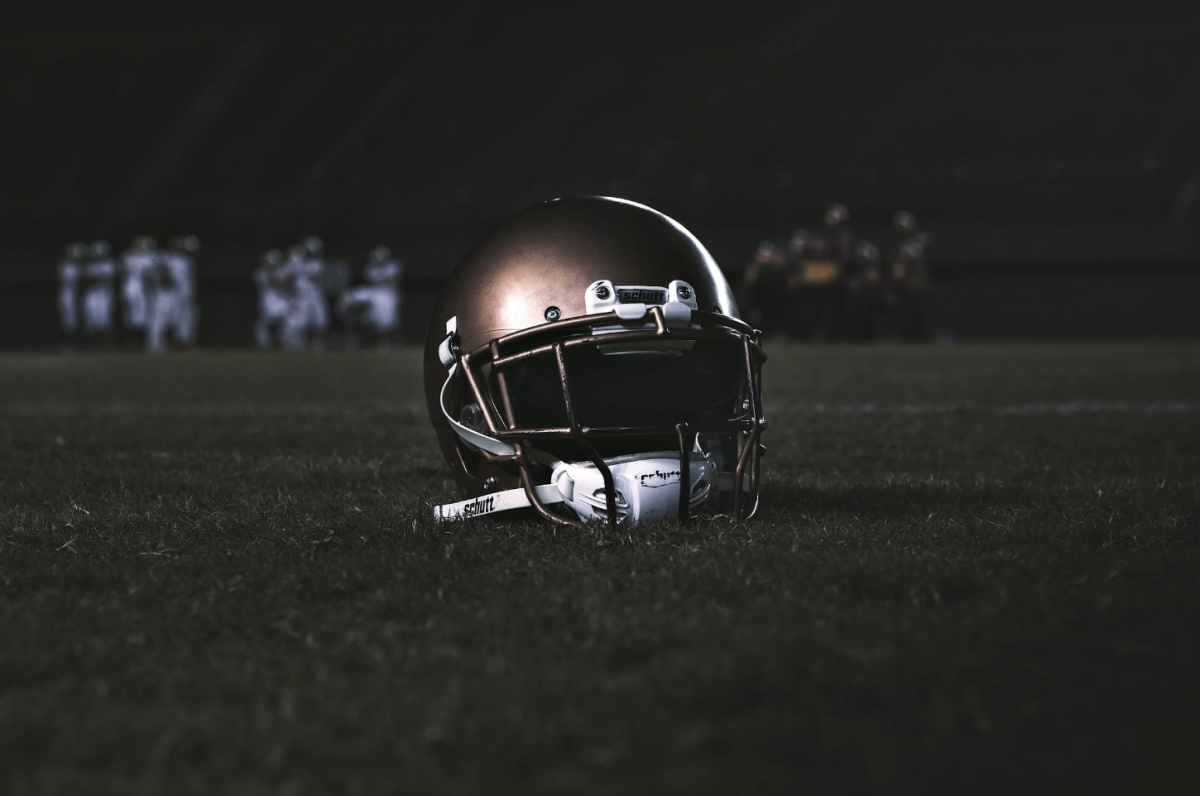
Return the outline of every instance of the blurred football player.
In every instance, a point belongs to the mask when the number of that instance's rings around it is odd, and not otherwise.
[[[888,286],[893,302],[891,308],[891,331],[902,339],[920,341],[928,340],[932,333],[928,316],[928,302],[931,291],[931,283],[929,278],[925,250],[918,236],[914,235],[901,241],[889,269]]]
[[[281,340],[284,349],[299,350],[308,347],[323,347],[323,338],[328,326],[328,313],[320,286],[321,268],[320,261],[311,257],[306,245],[294,245],[288,251],[288,255],[283,265],[284,277],[290,284],[289,309],[283,325]]]
[[[745,314],[747,322],[767,335],[773,335],[783,327],[785,309],[784,286],[786,275],[786,257],[771,240],[764,240],[759,243],[753,258],[744,271],[738,299],[746,307]]]
[[[146,235],[141,235],[134,238],[129,248],[122,254],[120,263],[121,307],[121,343],[123,347],[139,349],[144,347],[150,308],[153,301],[152,291],[155,280],[154,271],[161,262],[162,256],[153,237]]]
[[[177,341],[184,347],[192,347],[196,344],[199,319],[198,290],[195,255],[199,252],[200,244],[198,237],[190,235],[173,238],[166,259],[167,265],[180,289],[178,308],[175,318]]]
[[[929,304],[932,288],[928,267],[928,233],[920,229],[916,218],[911,212],[900,210],[893,217],[893,250],[886,276],[890,299],[888,326],[891,335],[910,340],[927,340],[933,335],[928,316]]]
[[[162,351],[170,342],[179,347],[194,346],[197,315],[195,304],[195,263],[193,255],[199,250],[199,240],[194,236],[177,236],[169,242],[168,252],[161,258],[155,271],[154,289],[151,295],[147,337],[147,350],[153,352]]]
[[[327,342],[332,305],[331,298],[326,290],[325,282],[329,266],[323,241],[319,236],[312,235],[305,238],[301,243],[305,252],[305,273],[315,289],[315,293],[309,296],[308,300],[312,302],[320,301],[323,307],[319,312],[314,308],[310,308],[310,318],[313,322],[313,326],[308,333],[308,342],[309,346],[322,347]],[[317,322],[322,317],[324,322]],[[332,300],[337,301],[335,296]]]
[[[376,326],[382,343],[389,344],[401,342],[403,295],[402,291],[403,263],[393,255],[389,247],[379,246],[372,250],[369,260],[364,269],[364,278],[366,283],[376,288],[378,297],[376,304]]]
[[[780,289],[783,293],[785,306],[785,317],[784,330],[789,338],[795,339],[800,337],[807,305],[806,286],[799,276],[811,236],[807,230],[798,227],[789,236],[786,253],[786,275]]]
[[[340,303],[341,313],[355,326],[363,332],[368,342],[374,342],[379,348],[387,348],[400,341],[402,296],[401,289],[403,266],[399,260],[393,257],[390,249],[384,245],[372,250],[364,270],[364,284],[346,291]]]
[[[797,267],[789,274],[787,288],[796,297],[797,309],[792,333],[795,338],[813,341],[825,341],[830,339],[835,332],[840,313],[838,303],[841,298],[843,270],[841,264],[830,251],[829,236],[818,233],[807,238]]]
[[[908,211],[900,210],[895,213],[893,219],[893,228],[894,232],[897,236],[904,237],[911,236],[917,232],[917,225],[915,216]]]
[[[90,347],[112,348],[114,331],[115,287],[118,276],[117,266],[111,256],[111,249],[108,241],[98,240],[90,244],[88,251],[88,259],[81,272],[80,291],[82,302],[82,328]]]
[[[883,276],[879,248],[869,241],[861,241],[856,244],[854,265],[847,271],[846,286],[846,314],[847,334],[850,339],[861,342],[875,340],[879,337],[884,294]]]
[[[342,298],[350,288],[353,276],[351,266],[344,260],[336,260],[326,259],[323,264],[321,274],[321,287],[326,306],[329,323],[326,338],[329,343],[342,347],[348,347],[351,343],[350,334],[346,324],[344,315],[336,310]]]
[[[69,244],[65,249],[64,255],[57,268],[58,292],[58,306],[64,347],[71,349],[79,347],[80,322],[79,313],[80,306],[79,293],[81,272],[85,265],[88,251],[86,244],[79,242]]]
[[[831,203],[826,209],[823,220],[828,241],[828,249],[833,258],[844,265],[854,261],[854,233],[848,209],[844,205],[837,203]]]
[[[254,272],[254,280],[259,292],[258,312],[254,333],[256,346],[263,349],[275,348],[279,345],[283,326],[287,318],[291,303],[284,277],[283,266],[284,259],[283,252],[279,249],[271,249],[261,256],[259,265]]]

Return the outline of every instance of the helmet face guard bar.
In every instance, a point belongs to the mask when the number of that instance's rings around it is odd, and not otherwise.
[[[759,441],[766,424],[761,395],[761,366],[767,357],[760,347],[760,333],[738,319],[720,314],[693,310],[688,326],[669,326],[661,306],[649,306],[644,317],[632,319],[619,318],[616,312],[603,312],[547,323],[500,337],[459,357],[460,368],[482,415],[489,436],[513,445],[514,455],[503,455],[480,449],[479,454],[492,463],[515,466],[530,504],[542,515],[560,524],[581,525],[583,521],[567,518],[549,509],[538,495],[526,446],[539,440],[566,439],[573,441],[602,475],[609,526],[615,528],[618,522],[617,491],[611,470],[593,444],[592,438],[649,435],[672,435],[678,442],[680,466],[679,520],[689,522],[691,482],[690,457],[700,433],[728,434],[736,441],[736,463],[732,472],[719,474],[732,479],[733,513],[739,518],[749,517],[758,506],[759,464],[763,449]],[[742,416],[697,427],[684,423],[669,425],[584,425],[578,417],[565,352],[574,348],[668,342],[706,341],[740,348],[738,359],[743,372],[739,398],[746,411]],[[557,370],[567,421],[567,427],[520,427],[509,388],[509,370],[534,358],[551,358]],[[494,377],[495,397],[486,370]],[[617,331],[614,326],[634,327]],[[597,333],[597,325],[608,327]]]

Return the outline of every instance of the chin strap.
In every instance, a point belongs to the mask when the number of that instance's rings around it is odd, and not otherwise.
[[[446,335],[439,346],[438,353],[440,361],[448,369],[448,374],[439,394],[439,407],[452,430],[467,444],[495,455],[504,456],[515,456],[517,451],[515,446],[480,432],[465,425],[451,415],[446,404],[447,392],[457,372],[459,365],[456,345],[457,325],[457,316],[453,316],[446,322]]]
[[[453,418],[446,406],[446,400],[447,392],[456,373],[458,364],[456,363],[450,367],[447,379],[440,392],[439,399],[439,405],[444,416],[456,434],[465,442],[475,447],[496,455],[505,456],[513,456],[517,453],[515,446],[470,428]]]
[[[435,519],[442,521],[463,519],[516,509],[526,508],[532,505],[524,489],[520,487],[434,507]],[[538,499],[544,504],[563,503],[566,499],[555,485],[543,485],[535,487]]]

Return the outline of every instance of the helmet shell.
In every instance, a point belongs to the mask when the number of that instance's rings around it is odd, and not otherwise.
[[[461,352],[470,352],[497,338],[550,321],[586,315],[585,294],[597,280],[610,280],[615,285],[666,286],[679,279],[693,286],[699,309],[740,318],[730,285],[707,249],[685,227],[658,211],[630,201],[607,197],[579,197],[545,201],[509,217],[482,239],[463,257],[451,276],[433,314],[425,341],[424,374],[427,405],[445,459],[466,496],[483,494],[487,479],[494,478],[488,488],[510,488],[520,485],[512,472],[484,461],[472,471],[462,457],[462,443],[446,421],[440,406],[440,394],[448,372],[438,355],[448,321],[455,318]],[[447,402],[452,415],[462,407]]]

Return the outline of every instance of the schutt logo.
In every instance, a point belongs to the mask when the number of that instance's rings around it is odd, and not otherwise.
[[[462,516],[468,518],[488,513],[494,510],[495,496],[477,498],[464,506],[462,510]]]
[[[665,472],[655,470],[654,472],[638,475],[639,485],[643,487],[653,487],[662,486],[673,483],[676,483],[681,476],[681,471],[677,470]]]
[[[623,303],[665,304],[667,299],[666,291],[660,290],[624,289],[617,290],[618,302]]]

